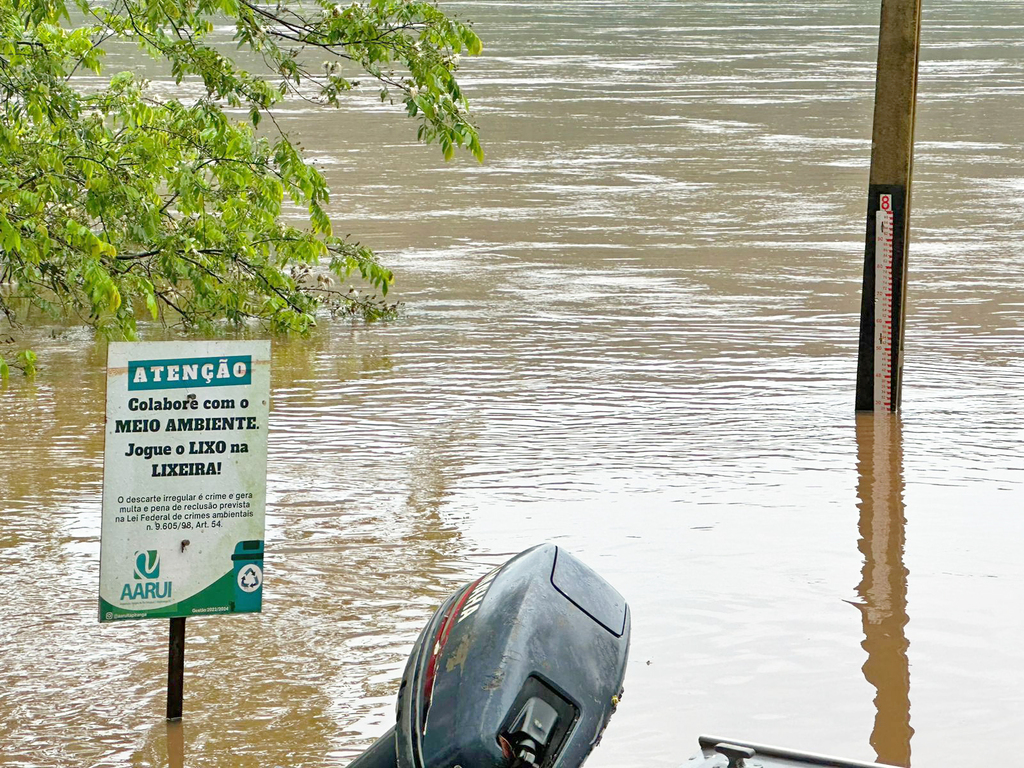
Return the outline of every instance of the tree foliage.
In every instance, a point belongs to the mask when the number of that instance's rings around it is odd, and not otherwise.
[[[456,77],[460,53],[478,54],[482,45],[472,29],[420,0],[366,0],[341,6],[325,0],[300,5],[288,0],[269,6],[246,0],[72,0],[0,0],[0,311],[17,327],[19,308],[34,306],[57,318],[78,318],[113,336],[134,338],[137,318],[149,316],[203,331],[224,320],[232,323],[263,322],[275,330],[304,332],[323,308],[375,318],[395,311],[384,298],[393,277],[366,247],[335,235],[326,211],[330,193],[324,179],[274,120],[274,106],[296,97],[332,106],[358,83],[351,78],[369,76],[383,101],[401,101],[419,124],[418,139],[439,145],[447,160],[462,146],[482,160],[482,150]],[[81,73],[103,74],[104,48],[126,39],[165,64],[176,83],[195,84],[193,100],[160,99],[132,71],[114,72],[102,88],[83,88]],[[232,25],[235,43],[252,65],[248,72],[215,39],[214,26]],[[367,296],[335,289],[325,269],[342,279],[356,272],[376,290]],[[10,364],[31,372],[36,358],[25,349]],[[9,365],[0,356],[0,376],[7,376]],[[285,217],[289,204],[302,215]],[[240,109],[247,119],[232,119]]]

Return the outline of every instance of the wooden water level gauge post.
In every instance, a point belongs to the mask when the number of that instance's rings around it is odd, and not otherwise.
[[[856,410],[894,412],[899,409],[901,394],[909,218],[921,18],[921,0],[882,0],[878,52],[863,284],[856,393]]]

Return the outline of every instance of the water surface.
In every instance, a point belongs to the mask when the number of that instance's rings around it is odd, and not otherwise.
[[[166,623],[96,624],[105,347],[84,330],[30,329],[45,366],[32,384],[14,379],[0,400],[0,766],[159,765],[343,766],[390,723],[403,660],[424,620],[448,592],[534,542],[555,541],[598,569],[629,599],[633,612],[633,643],[623,703],[588,766],[677,766],[693,752],[700,732],[922,766],[975,762],[979,742],[995,740],[1006,755],[1024,746],[1016,726],[1024,716],[1023,567],[1016,549],[1024,530],[1024,432],[1019,393],[1024,376],[1024,17],[1015,1],[925,3],[902,419],[854,419],[853,400],[878,5],[876,1],[465,2],[448,5],[475,22],[487,54],[466,62],[464,80],[486,139],[487,163],[449,162],[412,142],[414,127],[366,93],[333,112],[286,104],[281,118],[326,170],[338,229],[378,248],[398,275],[403,319],[387,325],[324,323],[309,340],[275,340],[267,528],[267,586],[262,616],[190,620],[184,727],[169,731],[163,723]]]

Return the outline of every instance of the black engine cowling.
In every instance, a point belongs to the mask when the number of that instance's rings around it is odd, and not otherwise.
[[[419,636],[408,662],[399,691],[396,726],[350,766],[354,768],[574,768],[582,764],[598,741],[621,695],[630,635],[630,612],[622,596],[594,571],[561,548],[543,544],[523,552],[480,579],[461,588],[445,601]]]

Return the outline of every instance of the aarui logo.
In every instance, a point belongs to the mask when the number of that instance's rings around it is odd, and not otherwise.
[[[134,579],[138,580],[143,579],[158,579],[160,571],[160,559],[158,550],[149,550],[135,552],[135,558]]]
[[[166,599],[171,597],[172,591],[172,585],[170,580],[158,581],[160,574],[160,556],[158,550],[136,551],[134,558],[134,581],[124,584],[121,595],[121,600],[133,601],[140,600]]]

